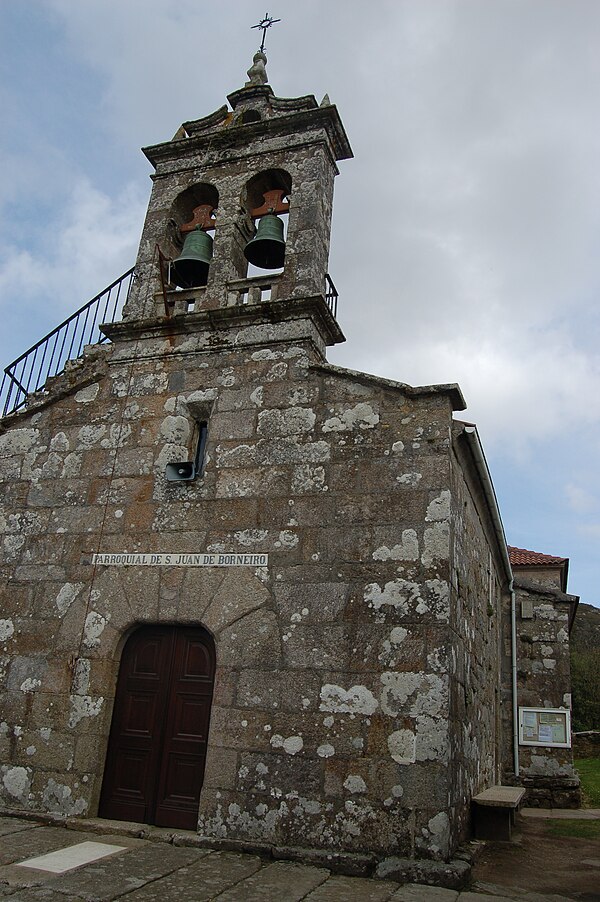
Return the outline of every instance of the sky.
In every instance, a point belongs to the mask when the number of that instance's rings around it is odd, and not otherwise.
[[[595,0],[373,0],[279,0],[268,12],[281,20],[267,34],[268,80],[278,97],[328,94],[340,112],[356,158],[339,163],[329,269],[340,294],[337,316],[348,342],[329,350],[330,362],[415,385],[459,382],[469,408],[459,417],[477,423],[496,490],[509,544],[570,558],[569,591],[600,607],[597,551],[600,545],[600,312],[600,4]],[[0,0],[0,361],[2,368],[133,264],[149,196],[151,167],[138,148],[170,139],[182,122],[212,113],[243,83],[260,35],[250,27],[264,17],[264,7],[247,0]]]

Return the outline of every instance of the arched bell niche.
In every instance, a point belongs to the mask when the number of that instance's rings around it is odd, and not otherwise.
[[[180,193],[172,203],[166,227],[166,238],[170,246],[168,250],[172,256],[180,253],[183,246],[185,234],[181,232],[181,227],[194,221],[196,209],[207,204],[216,211],[219,204],[219,193],[216,187],[210,183],[200,182],[190,186]],[[211,217],[215,219],[215,213]]]
[[[269,231],[270,236],[275,238],[276,243],[280,237],[285,242],[287,234],[289,198],[292,192],[292,179],[290,174],[283,169],[273,168],[257,173],[247,181],[242,192],[241,205],[247,216],[247,232],[252,236],[256,237],[255,226],[260,227],[262,217],[271,211],[279,218],[282,227],[278,227],[274,222],[275,229]],[[281,264],[276,266],[271,262],[264,266],[259,263],[255,266],[253,261],[248,262],[247,275],[264,274],[265,270],[281,270],[284,256],[283,245],[281,255]],[[247,261],[252,255],[248,253],[248,245],[246,245],[245,254]]]

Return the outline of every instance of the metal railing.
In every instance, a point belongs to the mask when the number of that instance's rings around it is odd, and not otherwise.
[[[326,284],[325,299],[328,307],[333,316],[337,319],[337,314],[338,292],[329,274],[327,272],[325,276]]]
[[[1,417],[13,412],[25,405],[29,396],[44,386],[48,379],[62,372],[67,361],[80,357],[85,345],[102,343],[109,340],[100,330],[101,323],[111,323],[116,320],[128,298],[134,276],[134,267],[127,272],[101,292],[5,368],[0,391],[0,403]]]

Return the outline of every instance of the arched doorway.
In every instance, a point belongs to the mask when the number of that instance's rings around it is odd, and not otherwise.
[[[155,625],[140,628],[129,638],[124,648],[120,667],[99,810],[100,817],[188,829],[196,829],[200,792],[203,780],[215,669],[215,652],[212,638],[205,628]]]

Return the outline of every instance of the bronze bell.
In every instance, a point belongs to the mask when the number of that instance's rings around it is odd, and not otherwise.
[[[171,281],[176,285],[185,289],[207,285],[209,267],[213,254],[213,238],[199,227],[192,231],[186,236],[181,255],[171,263]]]
[[[285,254],[284,227],[283,221],[276,215],[272,213],[266,213],[259,221],[255,236],[245,245],[244,254],[249,262],[259,268],[271,270],[278,269],[283,266]]]

